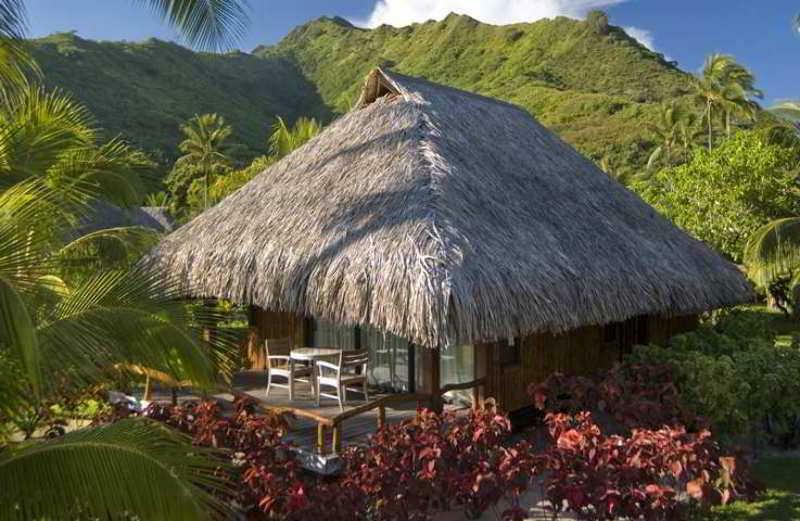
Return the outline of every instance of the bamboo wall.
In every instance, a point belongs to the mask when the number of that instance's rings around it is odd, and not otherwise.
[[[519,351],[518,363],[503,366],[499,354],[502,347],[498,343],[476,345],[476,377],[486,377],[487,383],[484,395],[494,397],[505,410],[512,411],[531,405],[526,391],[529,384],[541,382],[554,372],[576,375],[590,375],[609,369],[636,345],[652,342],[662,343],[671,336],[694,329],[697,324],[697,316],[677,317],[643,317],[612,325],[583,327],[560,335],[546,334],[531,335],[517,340]]]
[[[249,314],[249,320],[251,328],[250,336],[245,346],[246,354],[250,369],[264,370],[266,366],[264,339],[271,338],[292,338],[292,345],[301,346],[305,344],[305,322],[302,318],[290,313],[268,311],[256,307],[252,307]]]

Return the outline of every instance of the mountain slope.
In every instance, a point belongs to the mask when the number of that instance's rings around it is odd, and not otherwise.
[[[167,159],[174,159],[180,137],[179,126],[196,113],[219,112],[234,126],[236,138],[247,147],[240,154],[251,157],[265,151],[267,130],[277,114],[292,120],[305,114],[329,120],[330,112],[316,93],[316,87],[308,82],[293,63],[279,58],[265,59],[239,52],[222,55],[194,52],[175,44],[152,40],[141,43],[99,42],[82,39],[72,34],[63,33],[32,41],[35,57],[44,71],[46,84],[67,90],[89,108],[101,126],[111,135],[121,134],[133,142]]]
[[[467,16],[451,15],[441,22],[430,22],[399,28],[384,26],[371,30],[360,29],[339,18],[317,20],[297,28],[275,46],[256,49],[254,54],[269,59],[281,58],[295,62],[310,81],[317,85],[324,102],[337,111],[345,111],[356,98],[361,79],[371,67],[387,61],[398,71],[507,100],[525,107],[541,121],[584,152],[598,159],[609,154],[620,164],[642,164],[646,138],[642,123],[650,118],[659,103],[685,95],[689,90],[689,76],[613,26],[600,27],[563,17],[526,24],[495,26],[481,23]]]
[[[374,66],[389,63],[398,71],[503,99],[521,105],[583,152],[597,159],[606,158],[614,169],[641,167],[649,145],[644,123],[653,118],[660,102],[687,95],[690,77],[613,26],[564,18],[504,26],[486,25],[466,16],[452,15],[444,20],[398,28],[384,26],[371,30],[357,28],[340,18],[324,18],[299,26],[274,46],[257,48],[252,54],[238,53],[219,55],[196,53],[174,44],[151,40],[141,43],[93,42],[65,33],[33,41],[35,52],[50,85],[62,87],[84,102],[111,134],[118,133],[170,160],[175,157],[180,124],[196,113],[218,111],[234,126],[238,139],[245,144],[244,157],[263,152],[265,133],[274,116],[280,115],[292,120],[303,114],[326,120],[347,110],[356,99],[363,77]]]

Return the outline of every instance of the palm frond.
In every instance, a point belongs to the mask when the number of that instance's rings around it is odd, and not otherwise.
[[[77,382],[88,383],[97,379],[103,369],[119,363],[127,363],[141,365],[165,372],[177,379],[187,379],[202,387],[209,388],[215,384],[215,366],[211,352],[226,360],[233,348],[224,338],[215,339],[215,345],[205,347],[194,319],[184,303],[178,299],[177,287],[165,282],[160,275],[134,270],[99,273],[87,280],[62,300],[52,316],[40,325],[38,334],[47,365],[54,373],[66,367]]]
[[[138,3],[149,4],[152,10],[178,31],[190,45],[203,49],[220,50],[230,46],[242,37],[247,26],[248,16],[245,2],[238,0],[137,0]]]
[[[24,40],[27,27],[27,21],[25,5],[23,0],[0,0],[0,96],[5,101],[16,91],[21,88],[25,88],[28,83],[28,75],[38,77],[41,72],[36,62],[30,53],[27,42]]]
[[[195,520],[202,519],[229,518],[233,514],[219,498],[230,492],[220,476],[221,459],[212,451],[192,446],[189,439],[160,424],[145,419],[132,419],[97,428],[73,432],[60,439],[37,443],[0,454],[0,519],[56,519],[89,517],[115,518],[124,514],[142,519]]]
[[[792,275],[800,269],[800,218],[792,217],[773,221],[759,228],[750,238],[746,244],[744,251],[743,258],[751,278],[761,287],[765,287],[778,278]]]
[[[0,277],[0,349],[6,349],[15,356],[23,369],[26,377],[36,395],[40,395],[42,378],[40,347],[34,322],[25,303],[12,284]]]
[[[161,234],[155,230],[139,226],[109,228],[98,230],[79,237],[64,246],[58,253],[63,264],[68,265],[77,264],[82,267],[90,266],[96,268],[119,268],[136,261],[157,243]]]
[[[31,176],[42,176],[67,153],[91,147],[95,139],[95,131],[92,118],[86,109],[69,96],[58,91],[46,91],[42,86],[30,86],[14,94],[12,99],[0,111],[0,166],[6,173],[6,185]]]

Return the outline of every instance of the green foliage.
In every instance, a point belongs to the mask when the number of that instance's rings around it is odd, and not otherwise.
[[[800,272],[800,217],[788,217],[770,222],[756,230],[749,238],[745,246],[743,258],[750,277],[760,288],[767,288],[784,278],[789,279],[795,286],[797,281],[793,280]]]
[[[303,145],[318,134],[322,130],[322,126],[315,119],[311,118],[302,117],[297,120],[292,128],[289,127],[282,117],[278,117],[272,128],[272,133],[269,138],[268,142],[271,154],[277,159],[282,158]]]
[[[679,226],[737,262],[741,261],[745,242],[761,226],[769,220],[799,213],[798,200],[794,192],[795,187],[796,151],[767,143],[761,134],[756,132],[740,132],[711,151],[697,150],[689,163],[660,171],[648,181],[635,184],[634,188],[648,202]]]
[[[632,356],[639,361],[666,363],[673,367],[675,381],[685,405],[711,422],[713,431],[725,439],[735,440],[748,435],[764,437],[772,443],[794,445],[800,443],[800,405],[796,399],[800,390],[800,351],[795,347],[780,347],[775,344],[776,337],[770,325],[772,317],[756,312],[742,310],[718,317],[714,323],[702,326],[698,330],[673,338],[667,348],[649,346],[635,350]]]
[[[248,160],[263,153],[268,131],[264,124],[280,113],[291,123],[304,114],[326,121],[332,116],[330,110],[319,98],[315,86],[306,79],[292,61],[283,58],[263,59],[236,51],[223,54],[197,53],[175,44],[152,39],[141,43],[117,42],[96,42],[79,38],[73,34],[62,33],[31,41],[32,53],[45,73],[44,80],[47,85],[63,88],[89,109],[109,135],[119,135],[157,157],[165,172],[177,158],[177,148],[181,138],[179,127],[196,114],[218,113],[236,128],[237,138],[246,146],[234,159]]]
[[[26,16],[24,0],[0,0],[0,98],[4,98],[17,89],[27,85],[29,76],[37,76],[40,72],[36,63],[30,54],[26,44],[23,40],[26,28]]]
[[[656,146],[651,153],[648,159],[647,168],[650,169],[657,165],[671,166],[688,161],[692,149],[698,144],[701,132],[700,125],[700,119],[694,108],[681,105],[673,101],[663,106],[662,111],[655,123],[648,124],[648,128],[653,135]]]
[[[211,450],[193,446],[188,438],[158,423],[141,419],[136,419],[68,434],[62,438],[18,447],[0,454],[0,519],[114,518],[124,512],[141,519],[160,519],[191,520],[220,518],[231,513],[213,494],[228,491],[219,471],[221,463]]]
[[[242,169],[235,170],[223,176],[217,177],[211,186],[209,192],[209,200],[210,204],[215,204],[240,188],[275,162],[276,158],[273,156],[262,156],[257,158],[249,165]]]
[[[40,87],[31,86],[19,89],[0,108],[0,188],[33,177],[42,178],[51,188],[68,190],[75,185],[88,185],[102,198],[122,206],[139,204],[153,175],[154,164],[143,154],[117,139],[102,142],[87,110],[69,96],[59,92],[50,92]]]

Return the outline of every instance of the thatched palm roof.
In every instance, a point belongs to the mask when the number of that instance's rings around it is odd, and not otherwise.
[[[516,106],[387,71],[375,70],[369,75],[359,105],[302,148],[266,170],[241,189],[166,238],[148,260],[178,278],[195,297],[216,297],[348,323],[370,324],[429,347],[488,340],[546,330],[557,332],[584,325],[606,323],[644,314],[684,314],[740,303],[750,298],[750,287],[738,270],[700,242],[685,234]]]
[[[175,222],[165,207],[139,207],[123,208],[101,201],[97,201],[93,205],[88,215],[83,218],[75,231],[75,237],[101,230],[120,227],[141,227],[151,229],[158,232],[167,233],[175,230]]]

